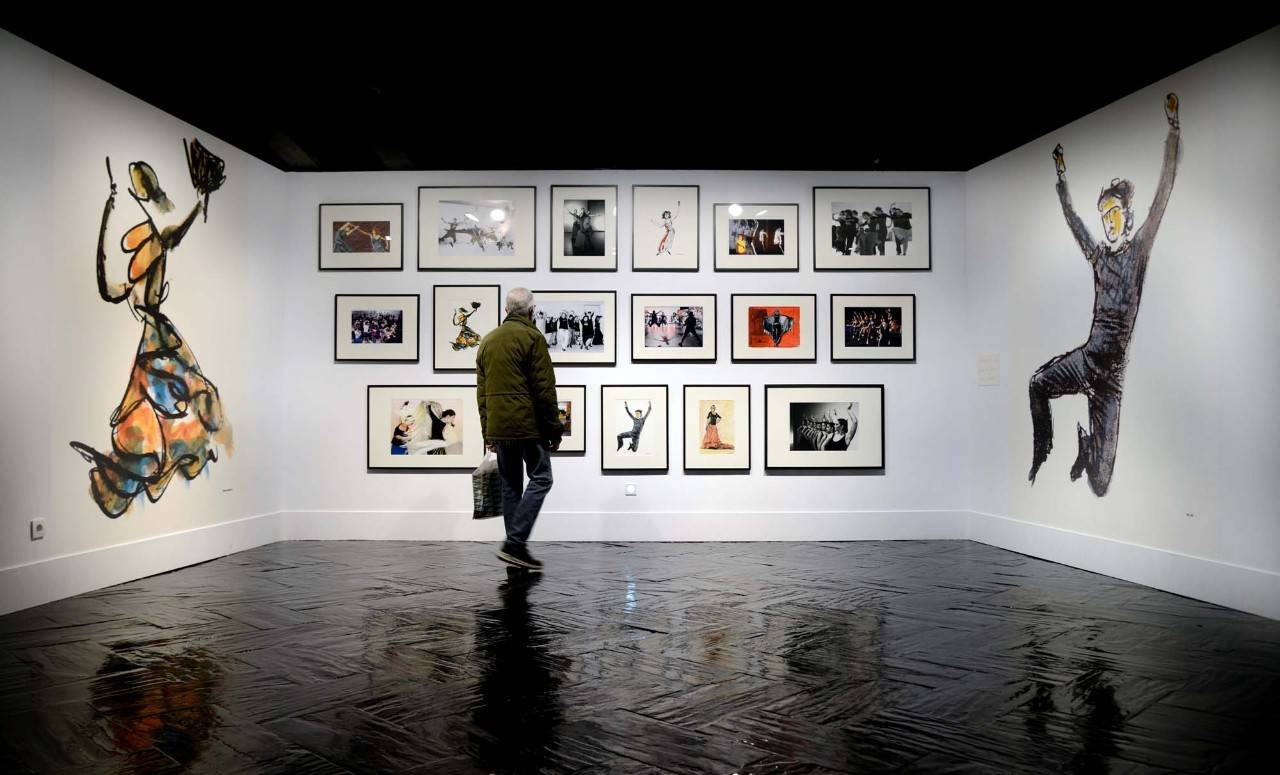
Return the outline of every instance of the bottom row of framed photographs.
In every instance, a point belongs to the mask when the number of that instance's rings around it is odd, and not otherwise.
[[[884,468],[884,385],[789,385],[765,385],[765,469],[880,469]],[[373,385],[367,392],[367,467],[371,470],[463,470],[477,467],[485,455],[475,387],[447,385]],[[670,451],[668,385],[605,385],[600,388],[599,414],[602,471],[668,471]],[[747,385],[685,385],[682,427],[684,471],[749,471],[751,467],[751,387]],[[557,388],[560,418],[565,430],[559,454],[585,454],[587,433],[587,387],[562,385]]]

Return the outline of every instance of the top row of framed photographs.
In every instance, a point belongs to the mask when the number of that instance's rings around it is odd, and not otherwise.
[[[536,187],[450,187],[418,188],[418,269],[422,271],[531,271],[535,269]],[[930,188],[814,187],[814,270],[927,270],[931,268]],[[700,265],[699,186],[634,185],[632,192],[632,271],[698,271]],[[792,203],[714,203],[714,271],[799,271],[798,241],[799,204]],[[551,186],[550,267],[552,271],[618,271],[617,186]],[[319,268],[323,270],[402,270],[404,245],[403,204],[321,204],[319,215]]]

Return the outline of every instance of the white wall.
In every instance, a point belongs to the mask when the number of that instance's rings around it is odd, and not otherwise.
[[[1280,468],[1279,404],[1271,394],[1280,377],[1280,317],[1277,313],[1280,265],[1274,234],[1280,203],[1280,157],[1276,145],[1280,120],[1280,31],[1276,29],[1157,83],[971,172],[966,177],[969,328],[976,351],[1002,353],[1005,372],[1000,388],[973,388],[970,502],[974,511],[1116,542],[1265,572],[1271,616],[1280,612]],[[1075,423],[1088,424],[1084,397],[1054,400],[1055,448],[1032,487],[1027,481],[1032,451],[1027,389],[1028,377],[1045,361],[1082,343],[1088,335],[1093,297],[1092,272],[1070,236],[1057,198],[1051,149],[1063,144],[1073,199],[1086,223],[1101,240],[1101,224],[1092,203],[1112,177],[1127,177],[1136,184],[1135,214],[1140,228],[1157,181],[1167,127],[1161,103],[1169,90],[1181,96],[1183,156],[1166,214],[1155,241],[1125,379],[1117,462],[1109,494],[1098,499],[1083,479],[1072,484],[1067,475],[1076,453]],[[1138,564],[1101,568],[1096,543],[1078,545],[1066,532],[1038,541],[1038,554],[1144,581],[1188,594],[1242,604],[1208,581],[1206,565],[1162,576]],[[1012,526],[979,521],[995,535]],[[1054,99],[1051,89],[1038,98]]]
[[[719,362],[713,365],[631,364],[629,325],[617,326],[618,366],[558,368],[560,383],[588,385],[588,455],[555,459],[556,482],[534,538],[605,537],[641,539],[718,538],[727,540],[915,535],[937,525],[938,512],[953,512],[964,498],[966,476],[962,462],[968,423],[963,405],[944,398],[965,390],[969,342],[957,321],[964,318],[964,188],[961,174],[879,174],[708,172],[550,172],[297,174],[289,177],[290,297],[286,378],[281,395],[295,418],[282,466],[285,510],[301,513],[292,524],[332,524],[345,512],[352,528],[325,535],[366,535],[379,520],[383,535],[497,537],[501,528],[494,522],[470,525],[470,482],[468,474],[390,474],[365,472],[365,387],[370,384],[474,383],[471,374],[432,374],[430,340],[432,284],[492,283],[546,289],[616,289],[619,322],[627,319],[631,293],[693,292],[718,294]],[[888,434],[885,472],[858,476],[766,475],[763,470],[763,385],[789,383],[885,383]],[[537,272],[470,273],[416,271],[417,187],[439,185],[537,185]],[[815,273],[812,269],[812,186],[932,186],[933,270],[929,272]],[[753,385],[753,470],[750,476],[683,475],[680,430],[683,384],[720,382]],[[602,475],[599,466],[599,385],[662,382],[670,386],[671,471],[666,475]],[[818,363],[811,365],[731,364],[729,334],[731,292],[817,292],[819,318]],[[423,328],[422,363],[403,365],[333,363],[331,335],[334,293],[421,293]],[[831,292],[918,293],[918,358],[915,364],[831,364],[828,297]],[[713,272],[711,205],[734,200],[799,203],[801,272],[783,273]],[[317,272],[316,218],[320,202],[405,202],[406,272]],[[645,184],[700,184],[701,268],[698,273],[631,273],[631,186]],[[549,272],[550,184],[618,184],[619,273]],[[638,497],[624,497],[625,482],[639,483]],[[821,514],[847,516],[842,528]]]
[[[203,551],[156,556],[49,586],[48,561],[277,511],[278,480],[274,463],[281,402],[276,385],[283,342],[264,335],[274,321],[280,290],[274,265],[283,251],[279,224],[284,212],[285,175],[0,30],[0,178],[1,286],[7,291],[0,313],[5,342],[0,359],[0,403],[3,407],[0,531],[0,611],[169,568],[180,555],[190,562],[239,544],[238,532],[225,541],[202,534]],[[227,184],[212,196],[208,221],[197,222],[169,259],[170,295],[163,307],[191,345],[206,375],[218,386],[235,435],[235,455],[221,459],[192,483],[177,477],[159,503],[138,503],[131,512],[113,521],[102,514],[89,495],[88,464],[68,446],[72,439],[110,449],[109,419],[124,392],[142,329],[125,304],[111,305],[99,299],[95,276],[97,232],[109,187],[104,161],[109,155],[119,189],[112,234],[143,219],[128,193],[128,162],[149,161],[178,209],[193,205],[181,140],[197,137],[227,162]],[[46,520],[47,538],[30,542],[27,523],[35,517]]]

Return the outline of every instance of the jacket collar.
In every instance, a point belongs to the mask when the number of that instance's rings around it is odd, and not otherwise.
[[[504,318],[504,323],[514,321],[525,325],[536,330],[536,326],[534,326],[533,322],[528,316],[515,313],[510,313]]]

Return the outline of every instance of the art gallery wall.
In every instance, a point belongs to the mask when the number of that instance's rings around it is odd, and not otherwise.
[[[271,539],[252,518],[277,511],[276,447],[288,408],[286,395],[276,388],[285,341],[278,335],[278,307],[283,291],[272,264],[283,250],[284,175],[264,164],[0,30],[0,227],[5,235],[0,263],[6,297],[0,307],[0,324],[5,332],[0,379],[3,413],[3,462],[0,473],[0,612],[216,556]],[[129,193],[128,163],[144,159],[153,166],[176,208],[189,209],[194,201],[181,142],[195,137],[226,161],[227,183],[211,197],[207,222],[198,220],[168,261],[169,295],[162,308],[190,343],[206,375],[217,385],[234,432],[234,455],[225,456],[190,483],[176,477],[159,503],[140,501],[118,520],[104,515],[89,495],[89,465],[68,444],[73,440],[110,450],[110,418],[125,391],[142,328],[125,304],[109,304],[99,297],[95,274],[96,241],[109,186],[104,158],[110,156],[119,190],[113,224],[126,227],[144,218]],[[30,541],[29,521],[43,518],[47,537]]]
[[[537,539],[734,540],[809,538],[959,537],[957,511],[965,492],[966,406],[970,344],[959,321],[964,321],[963,176],[956,174],[875,174],[675,171],[297,174],[289,176],[289,308],[279,318],[288,346],[283,394],[294,418],[281,462],[285,505],[295,534],[313,537],[500,538],[500,520],[472,523],[470,476],[456,473],[372,473],[365,470],[365,390],[369,384],[474,384],[473,374],[433,373],[431,354],[433,284],[495,284],[550,290],[617,290],[616,367],[558,367],[559,383],[587,385],[587,455],[555,459],[556,482],[539,525]],[[776,383],[884,383],[888,462],[883,472],[780,475],[763,471],[764,385]],[[418,186],[532,185],[537,187],[537,271],[488,273],[416,272]],[[813,272],[812,191],[813,186],[931,186],[934,270],[922,272]],[[685,475],[682,470],[682,385],[700,383],[752,385],[752,470],[749,475]],[[716,364],[631,364],[629,312],[631,293],[717,293],[720,353]],[[338,293],[417,293],[422,295],[422,352],[419,364],[333,363],[333,296]],[[818,293],[818,360],[812,364],[735,364],[730,361],[730,293]],[[670,473],[601,474],[599,389],[602,384],[669,384]],[[916,363],[830,363],[829,294],[834,293],[916,293],[918,298],[918,355]],[[338,202],[405,203],[405,272],[317,272],[317,205]],[[701,269],[696,273],[632,272],[632,184],[700,184]],[[550,272],[551,184],[618,185],[619,272]],[[732,202],[798,203],[800,272],[714,272],[712,206]],[[626,483],[636,483],[638,496],[623,495]],[[696,212],[688,201],[682,219]]]
[[[973,388],[970,453],[973,538],[1250,610],[1280,615],[1280,434],[1280,405],[1271,394],[1280,377],[1280,268],[1276,214],[1280,209],[1280,32],[1273,30],[1172,76],[967,174],[966,179],[967,328],[974,351],[1001,355],[1001,386]],[[1161,102],[1170,90],[1181,98],[1183,154],[1170,201],[1152,252],[1125,378],[1117,459],[1109,493],[1100,498],[1067,475],[1076,454],[1076,424],[1089,425],[1082,395],[1054,400],[1055,446],[1033,486],[1028,483],[1032,437],[1027,382],[1041,363],[1086,341],[1094,294],[1092,273],[1066,226],[1054,187],[1053,146],[1062,143],[1075,207],[1099,241],[1103,233],[1095,205],[1099,191],[1117,176],[1136,184],[1135,215],[1142,225],[1158,178],[1167,126]],[[1037,99],[1054,100],[1051,83]]]

